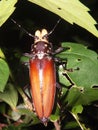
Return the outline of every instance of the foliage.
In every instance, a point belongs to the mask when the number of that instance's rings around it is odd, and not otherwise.
[[[87,123],[86,118],[83,114],[85,111],[85,107],[93,105],[94,109],[97,109],[96,101],[98,101],[98,79],[97,81],[98,73],[98,56],[96,52],[89,49],[81,43],[67,42],[63,42],[61,46],[65,49],[61,52],[55,56],[62,60],[63,64],[57,64],[58,75],[59,81],[63,89],[57,93],[57,97],[59,100],[55,101],[55,106],[53,112],[50,117],[50,122],[53,122],[55,124],[60,119],[61,130],[72,129],[91,130],[90,126],[87,126],[88,122]],[[22,83],[18,83],[28,80],[28,71],[26,67],[24,67],[23,62],[28,60],[27,58],[22,56],[20,51],[15,49],[8,51],[6,46],[2,49],[0,49],[0,106],[0,112],[4,121],[4,123],[2,118],[0,123],[4,126],[3,130],[16,129],[14,130],[27,129],[29,128],[27,127],[39,125],[40,122],[32,108],[32,104],[27,96],[30,97],[29,89],[22,90]],[[89,13],[88,14],[89,9],[85,6],[78,0],[57,0],[59,1],[53,0],[28,0],[58,15],[65,20],[72,24],[75,23],[89,31],[97,37],[98,37],[98,32],[95,27],[96,21],[91,17]],[[0,13],[1,20],[0,23],[1,26],[8,19],[15,9],[16,0],[0,0],[0,7],[2,10]],[[27,71],[26,76],[23,72],[23,67]],[[8,53],[12,53],[10,57],[9,57],[3,53],[10,54]],[[22,76],[24,76],[24,81]],[[13,64],[13,67],[10,65]]]
[[[65,99],[68,100],[68,104],[73,106],[75,105],[79,105],[79,104],[83,105],[87,105],[91,103],[93,101],[98,100],[98,92],[95,86],[98,86],[98,82],[97,78],[98,74],[98,63],[97,54],[94,52],[90,50],[89,50],[84,46],[80,44],[68,43],[64,43],[63,42],[62,47],[66,48],[70,48],[68,50],[63,52],[59,54],[59,56],[63,61],[66,57],[68,61],[67,66],[68,69],[72,68],[73,69],[72,72],[66,72],[65,70],[65,73],[70,79],[71,84],[72,84],[71,88],[67,88],[69,89],[68,98]],[[64,72],[61,72],[60,70],[60,74],[59,78],[61,78],[61,83],[67,86],[67,85],[64,80],[65,80],[65,77]],[[70,87],[70,82],[69,85]]]
[[[0,3],[0,10],[1,8],[0,15],[0,26],[7,20],[14,11],[15,9],[15,5],[17,1],[18,0],[1,0]]]
[[[69,1],[65,0],[66,1],[60,0],[59,1],[53,0],[55,1],[51,0],[28,0],[31,1],[33,3],[34,3],[44,8],[49,10],[50,11],[51,11],[67,21],[72,24],[75,23],[89,31],[97,37],[98,37],[98,32],[96,28],[95,29],[95,24],[97,24],[95,20],[92,18],[88,12],[89,10],[90,12],[89,8],[88,8],[82,4],[79,0],[67,0]],[[2,11],[0,15],[1,15],[1,19],[0,24],[1,26],[13,12],[15,9],[15,5],[17,1],[18,0],[3,0],[0,2],[0,6],[2,10]]]
[[[98,37],[98,32],[95,27],[96,21],[91,17],[89,13],[88,14],[89,9],[85,6],[78,0],[64,0],[66,1],[62,0],[57,1],[55,0],[54,1],[52,0],[28,0],[44,8],[50,10],[48,11],[52,11],[52,12],[57,14],[58,15],[62,18],[66,20],[67,21],[72,24],[75,23],[91,32],[93,34]]]
[[[0,61],[0,91],[2,92],[4,89],[8,79],[9,75],[9,69],[8,65],[5,61],[4,58],[5,58],[3,53],[1,49],[0,50],[0,58],[1,56]]]

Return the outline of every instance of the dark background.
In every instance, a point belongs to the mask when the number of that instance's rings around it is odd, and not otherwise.
[[[34,34],[35,30],[38,29],[46,28],[49,31],[53,28],[59,18],[60,17],[56,15],[32,3],[25,0],[20,0],[16,5],[16,9],[9,19],[6,22],[1,28],[0,34],[1,33],[0,43],[3,44],[0,46],[5,46],[9,48],[17,47],[21,49],[22,51],[25,50],[30,50],[30,47],[33,42],[33,39],[28,36],[14,24],[11,20],[12,17],[18,24],[19,24],[29,32],[33,34]],[[55,30],[52,34],[50,38],[50,39],[55,45],[59,46],[59,44],[63,41],[73,42],[77,42],[89,46],[89,48],[93,49],[96,51],[98,51],[98,47],[97,43],[98,39],[90,33],[84,29],[74,24],[74,26],[70,24],[62,19],[61,21]],[[91,9],[90,13],[95,20],[98,21],[98,7],[97,9],[98,2],[97,0],[89,1],[81,0],[81,2],[85,4],[85,5]]]

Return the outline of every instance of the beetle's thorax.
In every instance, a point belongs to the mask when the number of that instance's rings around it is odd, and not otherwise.
[[[34,43],[31,48],[31,53],[33,54],[33,58],[38,57],[36,58],[41,59],[45,57],[45,56],[49,56],[52,52],[52,47],[50,42],[49,44],[48,37],[48,33],[46,29],[44,29],[41,31],[37,30],[35,33],[35,36]]]

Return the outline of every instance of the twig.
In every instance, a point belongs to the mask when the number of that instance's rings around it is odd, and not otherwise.
[[[57,121],[53,123],[55,124],[54,125],[56,130],[60,130],[60,125],[58,121]]]

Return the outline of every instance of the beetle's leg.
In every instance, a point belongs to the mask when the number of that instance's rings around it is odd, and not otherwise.
[[[52,55],[55,55],[59,53],[67,50],[71,48],[68,47],[60,47],[56,50],[54,51],[56,52],[52,52]]]
[[[27,57],[32,58],[32,54],[26,53],[22,54]]]
[[[59,89],[61,89],[61,85],[57,82],[56,83],[56,87]]]
[[[66,69],[67,59],[65,59],[64,63],[61,58],[55,57],[54,59],[55,63],[56,61],[57,63],[62,65],[64,69]],[[56,50],[54,50],[56,51],[51,54],[54,55],[55,55],[59,53],[69,49],[69,47],[63,48],[65,47],[60,47]]]
[[[66,68],[67,62],[67,58],[65,61],[62,61],[62,59],[58,57],[55,57],[54,60],[58,65],[62,65],[65,70]]]
[[[54,61],[60,65],[62,65],[62,66],[65,71],[72,72],[76,70],[77,70],[81,69],[78,67],[75,69],[71,68],[67,69],[67,59],[64,60],[66,61],[62,61],[60,58],[56,57],[55,56]]]
[[[59,53],[65,50],[64,49],[63,47],[59,47],[56,51],[55,49],[55,52],[51,53],[54,55]]]

